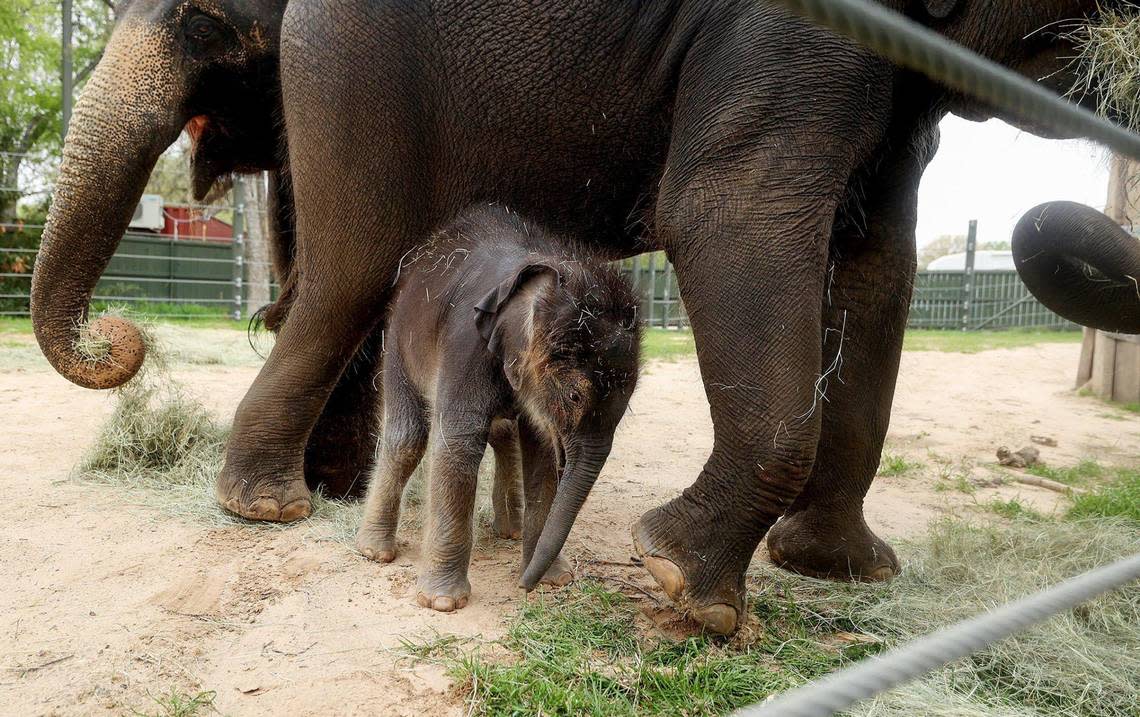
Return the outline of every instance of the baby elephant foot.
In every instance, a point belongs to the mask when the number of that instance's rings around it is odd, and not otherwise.
[[[683,524],[671,515],[670,505],[646,513],[632,528],[635,549],[648,571],[666,594],[683,612],[696,621],[708,632],[725,635],[735,632],[743,620],[745,605],[744,573],[751,551],[726,545],[715,531],[698,529]]]
[[[395,537],[390,530],[380,528],[376,526],[362,525],[356,535],[355,544],[359,553],[368,559],[383,563],[388,563],[394,560],[397,554]]]
[[[772,562],[779,567],[807,576],[831,580],[882,581],[891,579],[900,573],[900,566],[893,549],[870,530],[860,513],[840,513],[809,508],[779,520],[768,532],[767,543]]]
[[[471,586],[465,575],[458,571],[446,571],[440,570],[421,574],[418,583],[417,603],[422,607],[430,608],[440,612],[450,612],[467,606],[471,591]]]
[[[216,501],[229,512],[251,520],[277,522],[291,522],[308,517],[312,512],[311,495],[302,475],[285,479],[248,475],[232,467],[228,461],[216,481]]]

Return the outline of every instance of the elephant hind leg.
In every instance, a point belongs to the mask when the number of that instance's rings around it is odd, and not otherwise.
[[[522,522],[523,518],[521,464],[517,422],[503,419],[493,421],[489,437],[489,442],[494,452],[495,468],[492,496],[493,512],[493,529],[496,536],[505,539],[519,539],[522,535]]]
[[[915,262],[914,234],[917,217],[917,187],[927,160],[919,153],[907,152],[883,166],[883,175],[868,184],[873,188],[862,204],[868,221],[863,231],[838,231],[833,241],[831,283],[823,304],[824,363],[836,368],[821,387],[827,398],[817,456],[811,477],[782,520],[770,530],[766,541],[774,564],[798,573],[821,578],[868,581],[892,579],[901,569],[892,547],[872,532],[863,516],[864,501],[878,468],[889,421],[911,296]]]

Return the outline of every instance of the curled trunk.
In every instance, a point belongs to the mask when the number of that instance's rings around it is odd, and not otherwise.
[[[118,27],[77,104],[64,147],[63,160],[32,280],[31,313],[37,341],[48,360],[60,374],[79,385],[92,388],[110,388],[128,381],[143,362],[143,344],[137,328],[124,319],[104,317],[87,325],[88,307],[94,288],[117,247],[160,153],[176,139],[182,125],[179,113],[181,79],[174,67],[169,31],[138,21],[128,21]],[[79,350],[83,345],[100,347],[97,352]]]
[[[1014,231],[1012,246],[1017,271],[1034,296],[1044,305],[1059,315],[1078,324],[1106,331],[1140,334],[1140,241],[1099,211],[1074,202],[1051,202],[1032,209],[1021,219]]]
[[[531,558],[521,578],[520,586],[528,591],[533,590],[560,553],[579,512],[590,492],[610,452],[611,442],[609,438],[589,438],[569,443],[566,453],[566,466],[558,486],[552,506]]]

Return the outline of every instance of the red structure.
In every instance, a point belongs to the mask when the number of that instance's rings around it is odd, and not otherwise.
[[[218,209],[211,207],[202,207],[167,205],[163,207],[164,225],[161,234],[180,240],[188,240],[222,242],[231,242],[233,238],[233,228],[231,224],[217,218],[213,213]]]

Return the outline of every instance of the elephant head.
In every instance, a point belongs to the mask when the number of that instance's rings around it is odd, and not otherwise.
[[[1140,334],[1140,241],[1099,211],[1074,202],[1050,202],[1032,209],[1021,219],[1014,231],[1012,245],[1016,268],[1023,281],[1038,300],[1052,311],[1073,322],[1102,330]]]
[[[560,553],[578,514],[609,455],[615,431],[626,410],[636,384],[639,369],[640,329],[637,319],[637,302],[627,282],[614,270],[588,262],[565,261],[556,268],[543,264],[528,265],[483,298],[476,311],[476,325],[492,353],[502,356],[504,373],[519,401],[526,420],[544,434],[555,449],[560,475],[553,503],[521,581],[523,588],[533,589]]]
[[[49,361],[65,378],[85,387],[110,388],[131,379],[143,360],[137,329],[127,321],[105,318],[84,328],[90,298],[128,223],[159,155],[185,130],[194,144],[191,157],[194,195],[200,199],[232,173],[277,168],[283,143],[280,132],[279,31],[286,0],[128,0],[123,7],[103,56],[78,100],[65,143],[62,164],[32,281],[31,310],[37,341]],[[109,346],[106,358],[98,361],[77,352],[76,346],[84,330]]]
[[[1062,95],[1070,95],[1082,105],[1094,110],[1103,104],[1097,92],[1101,84],[1087,76],[1096,68],[1084,67],[1080,58],[1082,45],[1091,38],[1091,29],[1104,22],[1107,15],[1128,17],[1140,14],[1140,9],[1130,0],[1007,0],[1001,3],[982,0],[922,0],[912,4],[920,8],[917,18],[947,37],[994,61],[1010,68]],[[988,105],[974,98],[951,92],[945,99],[944,108],[966,119],[981,121],[996,117],[1026,131],[1046,138],[1068,138],[1028,117],[1014,114]],[[1112,117],[1127,125],[1140,118]]]

